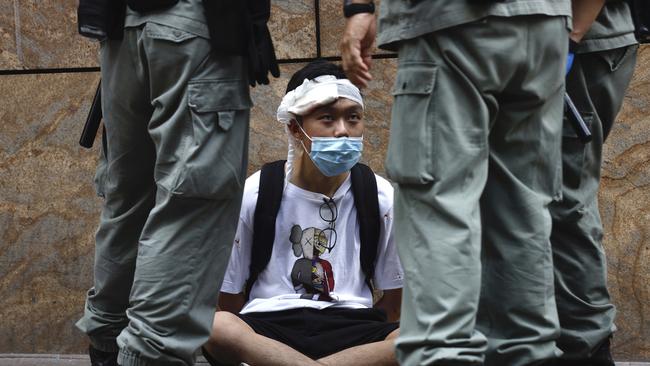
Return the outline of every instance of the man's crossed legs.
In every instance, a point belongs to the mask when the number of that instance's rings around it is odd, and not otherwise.
[[[243,362],[253,365],[298,365],[302,366],[317,365],[348,365],[365,366],[397,365],[394,352],[394,340],[399,334],[398,323],[386,322],[382,312],[375,309],[321,309],[300,308],[273,312],[241,314],[237,315],[224,311],[216,312],[213,324],[213,333],[203,351],[212,366],[233,365]]]

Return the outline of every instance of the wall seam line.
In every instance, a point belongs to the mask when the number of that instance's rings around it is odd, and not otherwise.
[[[23,65],[24,63],[24,56],[22,48],[22,37],[20,17],[20,8],[17,0],[13,0],[14,10],[14,15],[15,37],[15,42],[17,57],[20,64]]]

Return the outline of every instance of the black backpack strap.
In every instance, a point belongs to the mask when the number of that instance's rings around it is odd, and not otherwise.
[[[358,163],[351,170],[351,180],[354,200],[360,227],[359,228],[361,247],[360,260],[361,264],[361,268],[366,277],[366,282],[371,290],[374,290],[370,280],[374,277],[375,262],[380,231],[380,219],[377,184],[375,176],[372,170],[364,164]]]
[[[284,181],[284,167],[286,160],[281,160],[266,164],[261,168],[258,196],[254,215],[253,232],[253,239],[249,272],[249,277],[246,284],[245,295],[247,299],[254,283],[257,279],[259,275],[266,267],[271,257],[275,233],[275,229],[276,217],[279,211],[283,193]]]

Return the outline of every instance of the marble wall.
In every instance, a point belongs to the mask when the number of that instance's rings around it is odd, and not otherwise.
[[[92,177],[98,154],[99,140],[92,150],[79,148],[77,141],[98,81],[96,45],[76,35],[76,1],[0,0],[0,353],[83,353],[87,340],[72,326],[83,309],[84,292],[92,282],[93,237],[101,201],[93,194]],[[606,230],[605,246],[610,259],[609,278],[612,294],[619,310],[617,335],[614,350],[619,360],[650,360],[650,174],[650,45],[640,49],[639,65],[618,121],[606,147],[600,203]],[[262,163],[284,157],[286,153],[286,141],[282,127],[275,120],[275,110],[290,76],[308,60],[320,56],[338,56],[337,44],[343,25],[340,12],[340,0],[273,0],[271,27],[278,57],[282,60],[282,77],[269,85],[254,87],[249,173],[259,168]],[[396,67],[395,59],[378,50],[386,58],[374,60],[375,79],[365,93],[368,111],[365,161],[381,174],[387,144],[391,101],[390,90]]]

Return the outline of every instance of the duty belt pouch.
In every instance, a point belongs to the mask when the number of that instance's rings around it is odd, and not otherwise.
[[[270,16],[270,0],[203,0],[204,7],[210,35],[213,52],[219,56],[238,55],[246,57],[250,85],[263,84],[269,84],[268,75],[269,71],[273,76],[278,77],[280,73],[270,33],[267,26]]]
[[[77,13],[78,17],[78,30],[81,35],[92,39],[103,40],[107,38],[112,39],[122,39],[126,5],[125,0],[80,0]]]
[[[251,26],[248,14],[247,1],[243,0],[203,0],[204,9],[208,25],[213,53],[220,56],[235,55],[246,56],[247,52],[247,44]]]
[[[140,13],[147,13],[152,11],[165,9],[173,6],[177,4],[179,0],[126,0],[129,7],[133,10]]]

